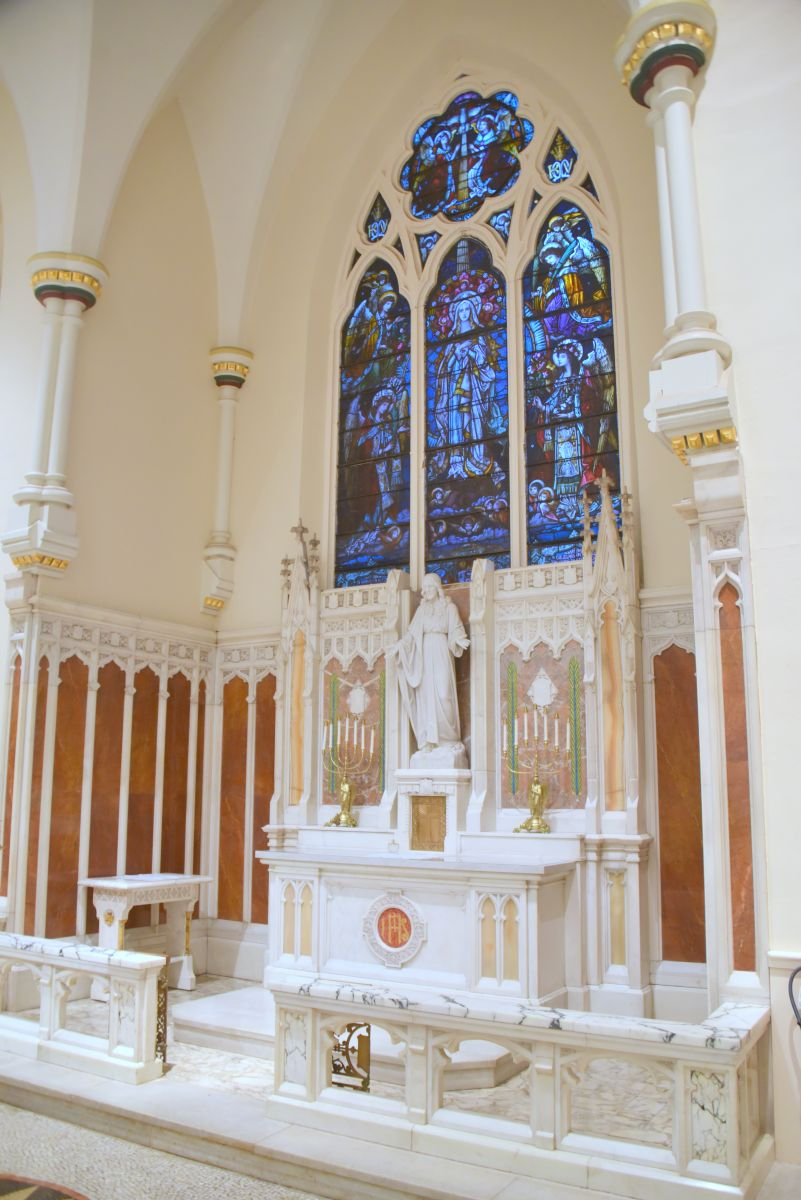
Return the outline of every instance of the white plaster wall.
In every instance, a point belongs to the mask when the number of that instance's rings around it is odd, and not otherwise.
[[[763,751],[770,951],[801,963],[801,927],[798,898],[801,809],[798,800],[799,678],[801,674],[801,644],[797,634],[801,588],[801,537],[798,518],[798,448],[801,441],[797,355],[801,306],[801,261],[797,241],[801,164],[797,149],[801,96],[798,48],[801,43],[801,7],[796,0],[772,0],[755,6],[750,0],[726,0],[718,5],[719,37],[696,121],[699,178],[710,300],[733,347],[737,393],[737,423],[741,438],[752,554]],[[776,1112],[783,1112],[779,1157],[801,1161],[801,1030],[783,1020],[776,1021]],[[786,991],[780,986],[773,990],[777,1006],[787,1009]]]
[[[85,316],[79,350],[69,448],[68,481],[75,495],[81,552],[62,579],[45,581],[44,591],[60,598],[187,623],[204,624],[199,608],[201,556],[212,518],[216,461],[217,399],[207,357],[215,335],[216,286],[207,215],[182,115],[174,102],[154,118],[132,160],[101,252],[111,277],[97,306]]]

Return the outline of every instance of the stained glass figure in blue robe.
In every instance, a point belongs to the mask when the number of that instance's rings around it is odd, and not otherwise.
[[[352,312],[344,324],[341,341],[336,555],[335,586],[341,586],[383,580],[389,567],[409,567],[409,405],[410,383],[410,311],[408,301],[400,294],[397,278],[390,266],[381,260],[374,262],[362,277]]]
[[[533,123],[517,115],[518,97],[504,90],[485,98],[475,92],[466,92],[455,98],[444,112],[429,118],[414,133],[412,155],[403,166],[400,177],[401,188],[411,193],[412,216],[423,219],[442,213],[448,220],[465,220],[477,212],[486,198],[502,195],[516,182],[520,171],[519,155],[530,142],[534,132]]]
[[[436,571],[446,582],[469,578],[473,557],[490,557],[500,566],[509,566],[508,413],[505,288],[502,279],[493,271],[489,251],[480,243],[462,238],[443,260],[437,281],[426,306],[426,571]]]
[[[581,556],[582,516],[581,492],[588,487],[597,506],[594,485],[605,468],[617,492],[619,477],[612,309],[608,252],[594,237],[589,219],[569,200],[555,206],[540,235],[536,255],[524,273],[523,290],[529,562],[544,562]]]

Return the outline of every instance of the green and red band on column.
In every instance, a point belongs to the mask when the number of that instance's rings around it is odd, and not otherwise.
[[[36,299],[44,304],[47,299],[54,298],[61,300],[77,300],[85,310],[95,306],[108,275],[106,268],[99,261],[80,255],[63,252],[45,252],[33,256],[28,262],[32,269],[31,283]]]
[[[242,387],[247,380],[253,355],[248,351],[238,347],[216,347],[210,353],[211,367],[214,380],[218,387],[227,386],[232,386],[238,389]]]
[[[622,72],[622,81],[629,89],[632,97],[639,105],[646,106],[646,97],[660,71],[672,66],[686,67],[695,77],[706,64],[713,45],[713,36],[700,25],[685,21],[667,21],[659,24],[650,29],[639,39],[624,65]]]

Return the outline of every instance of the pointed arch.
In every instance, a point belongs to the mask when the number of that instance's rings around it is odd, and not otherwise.
[[[446,583],[468,579],[475,557],[491,558],[497,567],[510,566],[509,501],[509,420],[506,309],[506,284],[484,243],[472,238],[460,238],[441,259],[437,280],[426,301],[425,404],[426,570],[437,572]]]
[[[620,490],[614,336],[609,252],[594,235],[588,215],[572,199],[562,199],[554,205],[540,230],[534,254],[522,274],[522,306],[525,408],[526,512],[529,562],[537,563],[580,558],[582,532],[581,493],[607,470],[615,497]]]
[[[352,308],[342,327],[340,350],[335,586],[383,580],[389,568],[409,569],[409,522],[410,350],[411,318],[409,302],[401,293],[396,272],[385,259],[375,259],[363,273]]]

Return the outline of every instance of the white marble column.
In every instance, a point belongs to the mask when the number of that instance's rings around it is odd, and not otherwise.
[[[196,670],[191,681],[187,764],[186,791],[187,796],[184,853],[184,872],[188,874],[193,872],[194,848],[194,831],[196,796],[197,754],[199,694],[199,683]]]
[[[116,875],[126,874],[127,842],[127,831],[129,800],[132,735],[133,703],[136,689],[133,683],[134,677],[134,668],[131,664],[126,670],[126,683],[124,694],[119,796]]]
[[[19,571],[58,576],[79,552],[74,499],[67,485],[68,454],[78,336],[84,312],[94,306],[108,277],[105,267],[96,260],[72,253],[49,252],[35,255],[30,261],[34,294],[45,308],[39,375],[35,401],[33,461],[22,486],[13,497],[26,512],[23,527],[7,532],[0,541]]]
[[[37,698],[38,675],[41,639],[41,617],[32,611],[25,619],[23,653],[22,658],[13,788],[9,862],[7,930],[17,932],[24,931],[32,780]]]
[[[215,347],[210,353],[212,373],[218,388],[219,418],[217,472],[213,526],[204,550],[201,608],[205,614],[218,615],[233,592],[234,570],[236,551],[230,527],[230,510],[234,455],[236,410],[240,391],[247,379],[253,357],[251,352],[238,347]]]

